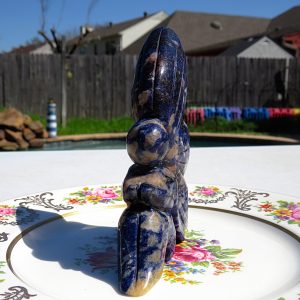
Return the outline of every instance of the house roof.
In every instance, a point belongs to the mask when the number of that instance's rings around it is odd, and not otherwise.
[[[292,56],[286,51],[273,41],[266,36],[261,36],[263,37],[251,38],[246,40],[242,40],[238,43],[230,47],[220,54],[222,56],[235,56],[253,58],[291,58]]]
[[[32,43],[27,45],[14,48],[10,51],[8,52],[11,54],[19,54],[28,53],[35,50],[40,47],[46,44],[45,42],[35,42],[37,43]]]
[[[293,7],[290,9],[279,15],[271,20],[269,25],[267,29],[268,35],[271,37],[278,37],[288,33],[291,33],[300,32],[300,5]]]
[[[269,19],[262,18],[227,15],[218,14],[202,13],[183,11],[176,11],[164,21],[160,23],[157,27],[163,26],[172,28],[178,35],[181,40],[183,47],[186,52],[193,50],[191,49],[209,47],[210,45],[222,43],[231,40],[233,40],[263,33],[266,29],[269,23]],[[126,53],[135,54],[139,53],[141,48],[149,33],[149,32],[142,37],[123,51]]]
[[[238,39],[229,40],[222,42],[214,44],[212,44],[206,47],[202,47],[193,49],[189,51],[186,51],[186,54],[190,56],[196,56],[205,55],[208,53],[220,54],[222,52],[229,47],[233,46],[241,41],[241,38],[236,38]]]
[[[261,39],[259,38],[247,38],[249,39],[239,40],[241,41],[228,48],[223,52],[220,54],[223,56],[236,56],[248,48],[253,45]]]
[[[126,21],[114,24],[110,23],[106,26],[99,26],[97,27],[84,38],[83,41],[88,42],[99,39],[103,39],[111,36],[115,36],[119,34],[122,31],[128,28],[153,15],[154,14],[148,14],[148,15],[140,17]],[[77,42],[79,38],[80,37],[76,37],[71,40],[68,41],[67,44],[70,45]]]

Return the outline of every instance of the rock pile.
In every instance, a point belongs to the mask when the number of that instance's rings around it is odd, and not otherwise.
[[[0,113],[0,150],[24,150],[30,147],[34,148],[38,148],[43,147],[44,143],[44,139],[47,138],[47,132],[41,122],[37,121],[34,121],[27,115],[22,114],[21,112],[13,108],[9,108]]]

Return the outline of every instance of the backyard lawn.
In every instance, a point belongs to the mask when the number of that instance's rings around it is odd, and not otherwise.
[[[251,121],[243,119],[237,120],[231,120],[229,121],[221,117],[211,118],[202,123],[200,122],[195,126],[192,124],[188,124],[189,130],[191,132],[225,133],[253,134],[262,135],[260,134],[269,135],[295,136],[300,136],[300,116],[292,118],[272,119],[260,121]],[[90,118],[70,118],[67,122],[66,126],[64,128],[58,121],[58,135],[71,135],[101,133],[111,133],[126,132],[135,123],[131,117],[124,117],[112,118],[111,120],[107,120],[88,117]],[[40,116],[36,114],[27,114],[35,121],[40,121],[46,128],[46,117]],[[0,107],[0,111],[5,110]]]
[[[133,119],[129,117],[121,117],[119,118],[114,118],[110,120],[104,120],[92,118],[73,118],[68,121],[66,127],[64,128],[60,125],[58,125],[58,135],[84,134],[91,133],[98,133],[121,132],[127,132],[128,130],[134,123]],[[215,118],[217,119],[207,120],[203,124],[195,126],[193,125],[189,125],[189,130],[192,132],[221,132],[244,133],[258,133],[256,130],[257,127],[255,123],[250,122],[242,120],[227,121],[221,118]]]
[[[187,124],[190,132],[228,133],[252,134],[277,135],[289,136],[292,135],[300,135],[300,117],[292,119],[280,119],[266,120],[257,122],[245,120],[233,120],[229,121],[220,117],[207,120],[202,124],[200,123],[195,126],[191,124]],[[93,118],[73,118],[68,121],[65,128],[58,124],[58,135],[65,135],[95,133],[103,133],[126,132],[134,123],[133,119],[129,117],[120,117],[118,118],[114,118],[110,120],[105,120]],[[41,119],[42,123],[46,125],[46,119]],[[36,119],[34,115],[32,119]]]

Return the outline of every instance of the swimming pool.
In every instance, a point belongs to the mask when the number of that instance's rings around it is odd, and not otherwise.
[[[67,141],[46,143],[42,149],[36,149],[39,150],[53,151],[62,150],[86,150],[109,149],[125,149],[126,147],[125,139],[105,139],[103,140],[94,140],[72,141]],[[191,137],[191,147],[227,147],[250,146],[257,146],[280,145],[291,145],[287,142],[282,142],[269,140],[257,139],[234,138],[222,137]]]

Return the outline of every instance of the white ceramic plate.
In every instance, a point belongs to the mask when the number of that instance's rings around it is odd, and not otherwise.
[[[170,297],[177,299],[198,295],[203,299],[251,300],[256,299],[298,299],[300,271],[300,199],[280,195],[219,186],[199,185],[189,185],[189,223],[186,242],[176,246],[176,252],[172,260],[165,268],[160,282],[147,294],[140,298],[147,299]],[[52,191],[1,202],[0,209],[0,299],[45,299],[72,300],[101,298],[106,299],[125,298],[118,291],[117,264],[117,223],[125,205],[122,199],[120,185],[100,185]]]

